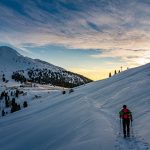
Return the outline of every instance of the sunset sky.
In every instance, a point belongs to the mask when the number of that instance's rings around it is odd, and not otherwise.
[[[119,70],[122,65],[124,70],[125,69],[145,64],[150,62],[150,0],[0,0],[0,45],[8,45],[17,50],[22,54],[34,58],[39,58],[66,69],[86,76],[94,80],[102,79],[108,77],[109,72],[114,72],[115,69]]]

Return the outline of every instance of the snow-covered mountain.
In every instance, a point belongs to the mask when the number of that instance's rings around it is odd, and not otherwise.
[[[53,65],[37,59],[32,59],[28,57],[25,57],[20,54],[15,50],[9,47],[5,46],[1,46],[0,49],[0,66],[1,70],[6,70],[7,72],[7,69],[13,71],[24,69],[33,68],[47,68],[53,70],[51,71],[55,71],[64,70],[64,69]]]
[[[50,94],[47,98],[43,98],[43,101],[36,105],[32,105],[26,109],[8,116],[0,119],[0,136],[1,134],[0,146],[2,150],[19,150],[17,149],[26,150],[28,149],[33,150],[106,150],[146,150],[150,149],[150,77],[150,64],[148,64],[143,66],[122,72],[106,80],[99,81],[90,83],[86,85],[75,88],[73,93],[64,95],[60,94]],[[122,129],[119,118],[118,113],[124,103],[126,104],[133,113],[133,121],[131,129],[131,139],[124,139],[122,135]]]
[[[14,71],[15,76],[17,79],[18,81],[18,75],[20,78],[20,75],[25,77],[26,79],[31,81],[33,82],[44,83],[48,84],[49,83],[56,85],[64,86],[69,87],[75,86],[87,83],[93,81],[91,80],[78,74],[73,73],[44,61],[37,59],[32,59],[21,55],[15,50],[9,47],[5,46],[1,46],[0,49],[0,69],[1,75],[4,74],[10,78],[10,77]],[[30,77],[29,75],[30,72]],[[17,76],[16,74],[17,72]],[[19,72],[19,76],[18,74]]]

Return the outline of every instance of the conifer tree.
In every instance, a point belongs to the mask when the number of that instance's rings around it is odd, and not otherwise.
[[[111,77],[111,71],[109,74],[109,77]]]
[[[28,107],[28,105],[27,101],[24,101],[23,106],[24,108]]]

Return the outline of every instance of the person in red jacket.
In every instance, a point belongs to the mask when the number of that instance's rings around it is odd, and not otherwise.
[[[128,109],[126,105],[123,105],[123,109],[119,112],[120,118],[122,119],[123,129],[124,138],[125,138],[127,137],[125,136],[130,137],[130,121],[132,121],[133,120],[131,111]]]

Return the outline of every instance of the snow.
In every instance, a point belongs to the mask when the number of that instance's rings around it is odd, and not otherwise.
[[[148,64],[143,66],[122,72],[108,79],[94,82],[75,88],[73,92],[69,94],[68,89],[66,94],[62,95],[61,92],[64,89],[55,89],[51,90],[46,87],[24,88],[22,89],[28,93],[26,98],[31,99],[28,107],[12,114],[0,118],[0,134],[1,138],[0,143],[1,150],[75,150],[148,150],[150,147],[150,105],[150,64]],[[120,125],[120,120],[117,114],[125,103],[133,113],[133,124],[131,128],[131,139],[124,139],[122,135],[122,129]],[[36,94],[42,97],[36,101],[31,98]]]
[[[58,67],[51,64],[37,59],[33,59],[26,57],[25,57],[21,55],[15,50],[9,47],[5,46],[0,46],[0,70],[4,72],[9,72],[20,70],[25,70],[31,68],[42,68],[40,69],[46,68],[51,70],[55,72],[62,70],[65,70],[62,68]]]
[[[38,71],[36,70],[41,70],[39,71],[49,75],[51,77],[53,72],[55,79],[57,76],[63,78],[63,80],[67,83],[75,83],[78,85],[80,85],[84,83],[90,82],[90,80],[86,78],[68,71],[60,67],[56,66],[44,61],[37,59],[32,59],[28,57],[25,57],[17,52],[17,51],[9,47],[5,46],[0,46],[0,77],[1,79],[4,73],[6,80],[11,80],[11,75],[12,77],[13,72],[18,72],[22,74],[25,78],[29,79],[29,75],[28,74],[29,70],[32,70],[35,74],[37,73],[37,75],[35,75],[35,77],[39,76]]]

